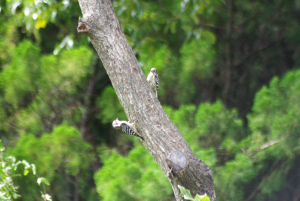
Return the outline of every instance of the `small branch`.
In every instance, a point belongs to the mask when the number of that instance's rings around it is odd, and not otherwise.
[[[258,192],[258,185],[249,196],[244,200],[242,201],[250,201]]]
[[[255,50],[250,53],[245,55],[239,60],[234,62],[233,66],[234,64],[234,68],[235,67],[243,63],[245,60],[259,52],[266,49],[275,44],[281,41],[285,36],[280,36],[277,40],[261,46]]]
[[[258,189],[260,185],[257,185],[257,186],[254,190],[249,196],[249,197],[242,201],[250,201],[259,191],[259,189]],[[280,160],[277,159],[270,168],[267,173],[268,174],[266,174],[262,177],[264,178],[272,173],[272,172],[275,168],[277,164],[278,164]]]
[[[283,140],[284,140],[290,136],[290,134],[288,134],[288,135],[282,138],[283,139],[272,140],[264,144],[257,150],[250,153],[245,153],[249,156],[253,155],[255,154],[262,150],[274,145],[282,141]],[[244,153],[246,152],[242,149],[242,150]]]

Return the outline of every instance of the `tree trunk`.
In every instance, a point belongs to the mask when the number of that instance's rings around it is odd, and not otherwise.
[[[216,200],[210,168],[202,161],[196,158],[189,146],[176,127],[166,114],[147,81],[119,24],[118,20],[111,4],[110,0],[78,0],[83,14],[83,18],[79,18],[78,32],[86,32],[90,38],[92,43],[98,54],[105,68],[119,99],[130,122],[135,122],[135,130],[145,139],[141,141],[162,170],[170,182],[177,200],[184,200],[177,185],[179,184],[191,190],[192,194],[202,194],[206,193],[212,201]]]

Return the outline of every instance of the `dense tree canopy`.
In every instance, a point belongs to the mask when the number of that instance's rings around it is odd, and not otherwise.
[[[113,5],[122,28],[146,76],[151,68],[156,67],[160,77],[159,100],[198,158],[202,159],[212,169],[217,200],[279,200],[299,200],[299,158],[300,56],[299,41],[300,29],[300,1],[277,0],[273,1],[167,0],[150,1],[142,0],[114,0]],[[87,36],[76,31],[80,9],[77,1],[69,0],[60,1],[54,0],[5,0],[0,3],[0,137],[8,153],[0,152],[0,162],[8,160],[5,154],[13,155],[18,160],[25,160],[36,165],[37,176],[46,178],[51,185],[44,187],[53,200],[174,200],[172,189],[160,169],[137,138],[126,135],[112,128],[111,123],[115,118],[127,119],[106,73]],[[36,184],[36,176],[31,172],[24,174],[21,167],[12,171],[12,179],[21,200],[41,200],[42,187]],[[0,167],[0,178],[5,177]]]

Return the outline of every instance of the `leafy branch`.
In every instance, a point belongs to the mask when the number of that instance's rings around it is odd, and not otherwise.
[[[9,201],[21,197],[17,192],[18,187],[14,185],[13,178],[13,176],[17,176],[12,174],[12,171],[18,170],[17,169],[20,164],[24,164],[24,176],[27,176],[31,169],[33,175],[36,175],[36,167],[34,164],[30,164],[26,161],[25,160],[19,161],[15,160],[17,159],[5,151],[5,149],[2,144],[0,139],[0,200],[7,200]],[[42,177],[38,177],[37,182],[39,185],[42,184],[44,189],[44,194],[42,191],[42,198],[46,201],[52,201],[51,196],[47,194],[45,189],[45,185],[50,185],[46,178]]]

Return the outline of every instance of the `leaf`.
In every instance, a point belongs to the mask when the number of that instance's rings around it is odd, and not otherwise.
[[[44,19],[43,18],[40,14],[40,16],[38,18],[36,23],[35,26],[36,29],[45,28],[47,23],[48,22]]]
[[[195,24],[199,24],[199,20],[200,21],[198,17],[196,16],[198,15],[192,14],[191,13],[191,18],[194,22]]]
[[[57,14],[57,10],[53,10],[51,16],[51,22],[54,22]]]
[[[11,6],[11,11],[13,15],[16,13],[16,10],[19,5],[21,5],[21,1],[15,1],[17,2],[13,2],[13,4]]]
[[[26,169],[30,167],[30,165],[27,161],[23,160],[22,162],[25,166]]]
[[[172,34],[175,34],[176,33],[176,29],[177,21],[171,21],[170,26],[170,30]]]
[[[22,197],[21,196],[13,192],[12,195],[14,199],[17,199],[18,197]]]
[[[36,166],[33,164],[31,164],[33,173],[35,176],[36,172]]]
[[[195,198],[195,200],[204,201],[210,201],[210,199],[206,194],[202,195],[198,195],[198,193]]]
[[[46,178],[42,177],[41,177],[39,178],[38,178],[37,182],[40,186],[41,183],[44,183],[46,185],[50,185],[50,184]]]
[[[57,55],[61,49],[65,47],[69,40],[71,40],[71,36],[69,35],[67,35],[62,41],[59,45],[59,46],[56,47],[53,52],[54,55]]]
[[[24,171],[24,176],[26,176],[29,172],[28,168],[27,170],[26,168]]]
[[[190,191],[179,185],[178,186],[181,192],[184,196],[184,198],[190,200],[194,200],[191,194],[190,195]]]
[[[214,44],[216,42],[216,38],[214,34],[212,32],[208,31],[205,31],[205,30],[201,32],[201,37],[208,42],[212,44]]]
[[[46,194],[42,196],[45,200],[47,200],[52,201],[52,199],[50,195]]]

